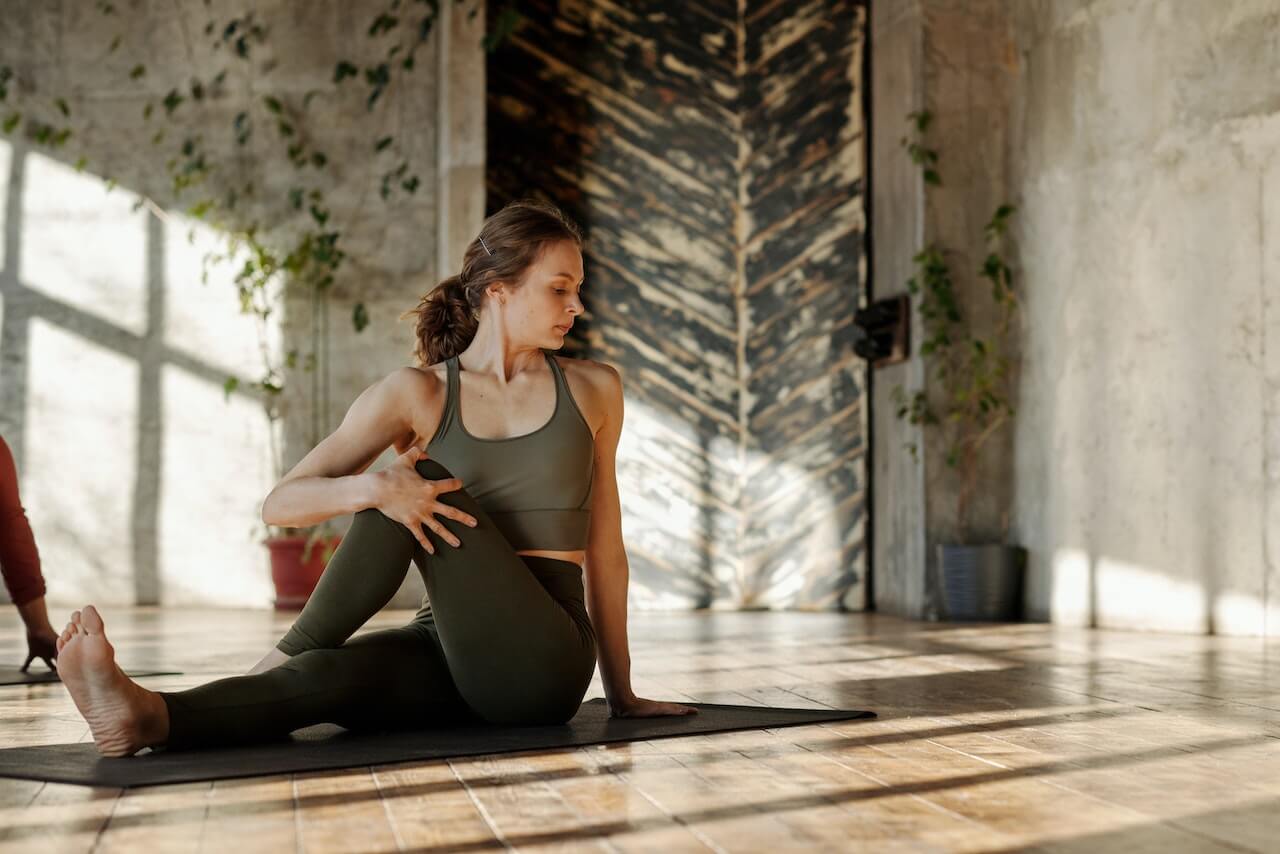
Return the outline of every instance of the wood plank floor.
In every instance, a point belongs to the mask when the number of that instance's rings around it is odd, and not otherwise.
[[[693,701],[874,709],[879,720],[670,739],[575,749],[126,790],[0,779],[0,850],[9,851],[537,851],[1050,851],[1063,852],[1280,851],[1280,644],[1251,639],[1125,633],[1034,625],[971,626],[918,623],[873,615],[717,612],[631,615],[634,684],[644,696]],[[287,628],[289,616],[262,611],[106,609],[108,632],[125,667],[178,666],[185,675],[142,680],[151,689],[183,688],[247,670]],[[90,739],[88,731],[61,685],[0,687],[0,747]],[[0,656],[20,664],[25,650],[16,613],[0,615]],[[384,611],[367,629],[401,624],[412,614]],[[603,695],[598,679],[587,696]]]

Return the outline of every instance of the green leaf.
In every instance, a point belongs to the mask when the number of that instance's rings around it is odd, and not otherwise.
[[[117,35],[110,44],[108,51],[108,54],[114,53],[120,45],[121,41],[121,36]]]
[[[21,120],[21,114],[16,112],[6,116],[3,125],[3,132],[7,134],[11,133]]]
[[[314,167],[319,168],[323,168],[327,162],[327,158],[325,154],[321,152],[313,152],[311,156],[311,162]]]
[[[64,98],[58,97],[55,101],[56,106],[65,117],[69,117],[70,113],[69,106]]]
[[[130,79],[137,80],[146,74],[146,67],[139,63],[132,68],[129,75]]]
[[[375,37],[382,33],[388,32],[399,24],[399,20],[397,17],[384,13],[377,16],[371,25],[367,34],[371,37]]]
[[[519,28],[524,21],[524,17],[514,9],[511,4],[506,4],[496,17],[492,32],[486,35],[482,41],[482,46],[486,51],[491,52]]]
[[[358,70],[356,66],[346,61],[339,61],[335,67],[334,80],[334,84],[341,83],[346,77],[353,77],[358,74]]]
[[[402,182],[401,186],[409,193],[411,194],[415,193],[419,185],[419,180],[416,175],[411,177],[407,180]]]
[[[271,112],[278,115],[282,112],[282,104],[277,98],[268,95],[263,98],[264,103],[267,109]]]
[[[186,99],[174,89],[169,92],[164,98],[163,103],[167,113],[171,115],[176,108]]]
[[[294,129],[293,125],[281,119],[278,123],[278,129],[281,136],[288,137],[294,135]]]
[[[387,136],[378,140],[375,145],[375,152],[380,152],[384,150],[392,144],[393,140],[393,136]]]
[[[154,103],[148,102],[144,107],[143,114],[144,120],[149,120],[153,113],[154,107]]]
[[[86,157],[82,156],[76,161],[74,167],[76,172],[82,172],[88,162]]]
[[[300,210],[303,202],[303,189],[295,187],[289,190],[289,198],[291,206],[296,210]]]
[[[352,317],[353,327],[357,333],[361,332],[369,325],[370,321],[368,313],[364,303],[356,303],[353,309]]]

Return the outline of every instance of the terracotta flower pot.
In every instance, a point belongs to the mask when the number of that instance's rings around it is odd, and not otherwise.
[[[302,535],[270,537],[265,541],[270,553],[272,574],[276,595],[274,604],[276,610],[298,610],[303,607],[314,589],[326,565],[325,553],[328,546],[335,550],[341,539],[340,535],[318,540],[313,544],[305,564],[302,559],[307,537]]]

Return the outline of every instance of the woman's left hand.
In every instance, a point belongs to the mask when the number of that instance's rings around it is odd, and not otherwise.
[[[610,718],[639,717],[646,717],[697,714],[699,710],[695,707],[666,702],[656,701],[637,697],[617,704],[610,703]]]

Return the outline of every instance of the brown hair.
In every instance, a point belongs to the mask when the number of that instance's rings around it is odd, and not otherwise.
[[[571,240],[581,249],[582,238],[581,229],[553,203],[534,199],[520,199],[509,203],[485,220],[477,237],[466,248],[460,273],[446,278],[424,296],[415,308],[403,313],[402,318],[416,316],[415,354],[421,366],[435,364],[461,352],[475,335],[486,288],[497,280],[514,287],[521,287],[526,273],[547,245],[564,240]]]

